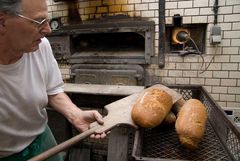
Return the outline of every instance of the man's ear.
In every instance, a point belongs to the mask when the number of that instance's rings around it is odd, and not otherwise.
[[[2,12],[0,12],[0,27],[4,27],[5,25],[4,26],[5,22],[5,14]]]
[[[6,15],[4,13],[0,12],[0,36],[4,35],[5,31],[5,23],[6,17],[5,19]]]

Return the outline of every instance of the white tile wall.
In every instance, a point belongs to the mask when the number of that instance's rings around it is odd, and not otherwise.
[[[165,62],[165,66],[162,70],[156,65],[150,65],[148,69],[146,70],[149,75],[156,75],[162,82],[160,83],[173,84],[198,84],[203,85],[218,103],[224,107],[228,106],[240,108],[240,0],[219,0],[219,6],[218,24],[222,30],[222,40],[215,53],[215,46],[209,44],[209,29],[213,24],[214,18],[213,7],[215,0],[166,0],[165,6],[166,24],[172,24],[172,16],[175,14],[180,14],[183,18],[183,23],[186,24],[207,23],[208,27],[206,43],[206,53],[203,54],[205,64],[203,64],[202,59],[198,56],[194,56],[190,55],[183,58],[172,54],[166,54]],[[132,16],[138,16],[147,17],[151,20],[154,20],[156,25],[156,38],[155,42],[156,46],[156,56],[158,51],[158,0],[119,0],[117,1],[105,0],[104,3],[113,5],[115,1],[119,5],[124,5],[124,11]],[[49,8],[49,16],[52,17],[67,16],[67,8],[64,2],[53,3],[53,0],[47,0]],[[100,1],[79,0],[79,10],[84,20],[90,17],[86,14],[87,10],[85,8],[102,2]],[[213,61],[205,72],[201,74],[200,71],[205,69],[205,68],[209,63],[213,56],[214,57]],[[63,70],[65,75],[67,70]],[[128,9],[135,10],[130,12]]]

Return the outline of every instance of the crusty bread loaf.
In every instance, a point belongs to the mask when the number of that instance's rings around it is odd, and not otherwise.
[[[168,93],[163,90],[156,88],[149,88],[148,90],[144,91],[142,95],[140,95],[133,107],[131,115],[134,122],[138,125],[145,128],[152,128],[158,126],[168,114],[172,106],[172,98]]]
[[[197,148],[199,143],[203,137],[204,135],[207,118],[207,113],[206,108],[199,100],[195,99],[190,99],[183,105],[178,114],[175,126],[180,141],[182,145],[191,150],[193,150]]]

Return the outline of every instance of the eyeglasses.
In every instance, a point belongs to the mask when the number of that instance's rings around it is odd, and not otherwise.
[[[46,18],[40,21],[35,20],[33,19],[20,14],[17,14],[17,16],[18,16],[29,21],[34,23],[37,24],[38,28],[41,29],[45,24],[49,22],[49,19]]]

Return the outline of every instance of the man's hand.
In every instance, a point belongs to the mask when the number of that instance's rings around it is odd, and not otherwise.
[[[83,111],[79,109],[80,110],[76,111],[76,115],[74,120],[72,120],[72,123],[78,131],[82,132],[88,130],[89,127],[92,122],[96,121],[100,124],[104,124],[102,116],[98,111],[94,110]],[[98,139],[107,137],[105,132],[102,133],[98,134],[93,134],[89,137],[91,138]]]
[[[94,110],[83,111],[75,105],[65,93],[59,93],[57,94],[48,96],[49,103],[55,110],[64,115],[71,124],[73,124],[78,131],[82,132],[88,129],[91,123],[95,121],[96,121],[100,124],[103,124],[103,120],[102,116],[98,111]],[[99,134],[94,134],[89,137],[97,139],[101,138],[105,138],[106,137],[106,133],[104,132]]]

